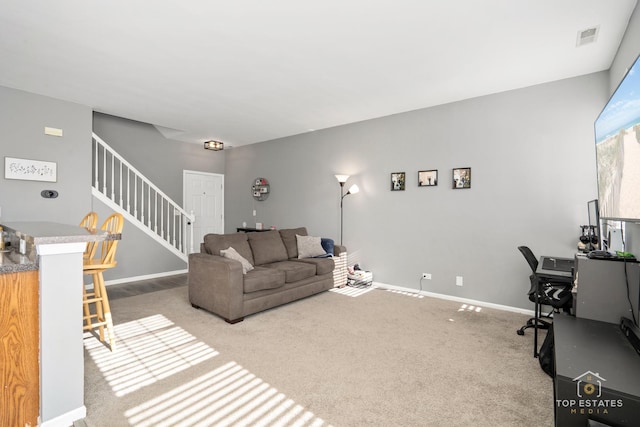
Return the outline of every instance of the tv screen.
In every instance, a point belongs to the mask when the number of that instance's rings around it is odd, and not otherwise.
[[[601,219],[640,221],[640,63],[640,55],[635,61],[598,117],[595,122],[598,194],[600,215]]]

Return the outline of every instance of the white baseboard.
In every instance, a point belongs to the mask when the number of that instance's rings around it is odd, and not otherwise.
[[[66,427],[71,426],[75,423],[73,422],[86,418],[86,408],[84,405],[80,407],[49,420],[40,423],[39,425],[42,427]]]
[[[144,275],[105,281],[105,286],[113,285],[131,282],[152,279],[158,278],[187,273],[188,272],[187,268],[182,270],[178,270],[166,272]]]
[[[481,301],[465,298],[431,292],[416,290],[417,289],[402,287],[373,281],[373,285],[378,288],[394,290],[422,295],[442,299],[464,303],[472,305],[517,313],[534,316],[534,311],[526,309],[498,304]]]

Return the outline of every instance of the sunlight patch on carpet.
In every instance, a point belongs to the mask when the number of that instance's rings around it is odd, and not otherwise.
[[[352,297],[357,297],[367,293],[375,289],[373,286],[361,286],[363,287],[355,286],[346,286],[339,288],[332,288],[328,291]]]
[[[424,295],[421,294],[417,292],[411,292],[395,289],[384,289],[388,292],[407,296],[420,299],[424,298]]]
[[[460,312],[462,311],[479,312],[482,310],[482,307],[472,305],[468,304],[462,304],[458,310]]]
[[[228,426],[232,425],[251,426],[287,426],[314,427],[329,426],[326,422],[293,401],[235,362],[229,362],[224,365],[125,412],[130,425],[138,427],[154,426]]]
[[[116,396],[121,397],[214,357],[219,353],[181,328],[164,316],[159,314],[114,326],[117,345],[116,351],[112,352],[89,332],[85,333],[84,346],[114,392]]]

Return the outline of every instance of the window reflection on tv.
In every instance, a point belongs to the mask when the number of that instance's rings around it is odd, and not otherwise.
[[[638,57],[598,117],[595,122],[598,192],[600,215],[601,219],[629,220],[640,221],[640,57]]]

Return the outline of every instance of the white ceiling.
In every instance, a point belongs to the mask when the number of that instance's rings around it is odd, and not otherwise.
[[[231,146],[238,146],[561,79],[609,69],[637,0],[226,0],[3,0],[0,9],[0,85],[84,104],[100,112],[153,124],[172,139],[195,142],[216,138]],[[577,32],[599,25],[597,42],[576,48]]]

